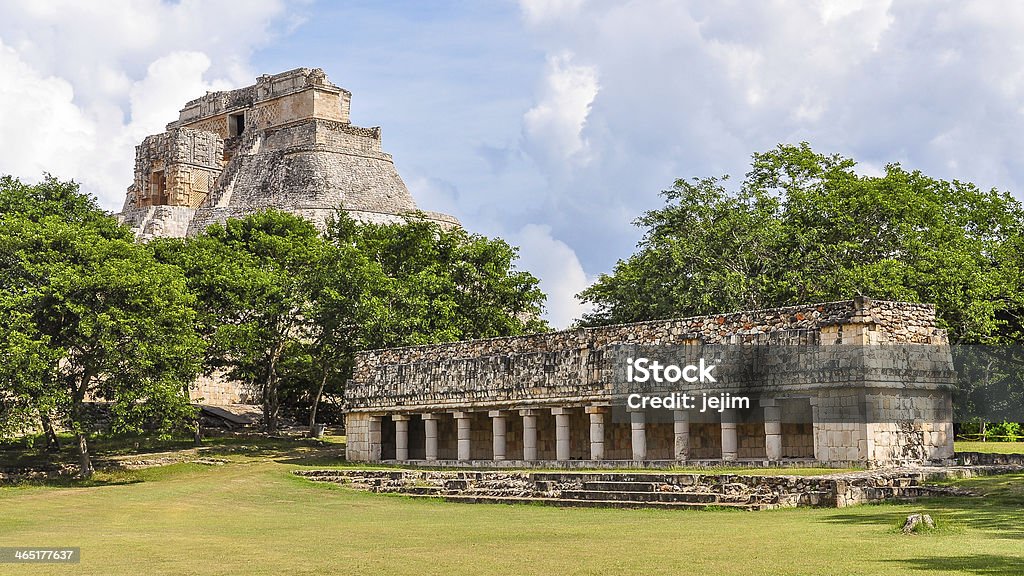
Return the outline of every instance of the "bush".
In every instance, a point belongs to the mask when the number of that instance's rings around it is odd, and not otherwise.
[[[978,419],[956,424],[956,434],[958,439],[973,441],[1012,442],[1024,440],[1024,425],[1016,422],[990,422],[985,424],[985,434],[982,436],[982,422]]]
[[[990,423],[986,428],[986,433],[987,439],[991,441],[1010,442],[1014,442],[1024,438],[1024,430],[1020,423],[1003,421],[999,423]]]

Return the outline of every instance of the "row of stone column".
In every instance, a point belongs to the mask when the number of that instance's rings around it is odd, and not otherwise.
[[[766,457],[770,460],[779,460],[782,453],[780,407],[772,400],[762,400],[765,422]],[[605,460],[605,420],[609,410],[608,406],[589,406],[584,409],[590,417],[590,460]],[[551,414],[555,417],[556,449],[556,461],[570,460],[570,408],[550,408]],[[738,451],[737,427],[734,410],[725,410],[721,416],[721,432],[722,460],[729,461],[736,460]],[[496,461],[506,460],[507,454],[507,411],[488,411],[492,424],[492,459]],[[518,410],[523,422],[523,461],[537,460],[537,409]],[[630,412],[632,461],[647,460],[647,446],[645,414],[641,411]],[[689,426],[688,413],[683,410],[674,411],[674,460],[687,460],[689,455]],[[457,436],[457,458],[461,461],[471,460],[471,411],[452,412],[456,422]],[[439,429],[438,422],[442,414],[422,414],[425,431],[425,460],[438,460]],[[408,431],[410,415],[396,414],[392,416],[396,432],[396,460],[409,460]],[[371,437],[380,438],[380,417],[371,419]]]

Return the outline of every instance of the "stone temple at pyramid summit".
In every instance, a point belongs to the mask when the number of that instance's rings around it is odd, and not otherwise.
[[[140,239],[193,236],[211,224],[271,207],[303,216],[319,226],[340,206],[359,222],[394,222],[419,209],[397,171],[390,155],[382,151],[380,127],[363,128],[350,123],[351,92],[332,84],[321,69],[300,68],[274,75],[260,76],[254,85],[234,90],[210,93],[187,103],[164,133],[148,136],[136,149],[134,177],[119,219],[133,228]],[[460,223],[451,215],[422,211],[423,216],[448,228]]]

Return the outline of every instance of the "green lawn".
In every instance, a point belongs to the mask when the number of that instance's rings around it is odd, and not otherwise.
[[[986,442],[956,441],[955,446],[955,452],[978,452],[1008,454],[1024,454],[1024,442]]]
[[[81,565],[0,565],[0,574],[145,574],[416,574],[627,574],[800,575],[925,574],[1015,575],[1024,573],[1024,476],[995,477],[961,482],[987,494],[985,498],[940,499],[909,505],[862,506],[844,509],[794,509],[762,512],[560,509],[535,506],[465,505],[359,492],[293,477],[291,470],[324,462],[316,447],[295,448],[276,443],[222,443],[207,454],[231,461],[223,465],[176,464],[142,471],[100,475],[98,485],[83,487],[0,487],[0,546],[81,546]],[[922,510],[934,515],[941,528],[930,534],[906,536],[894,529],[907,514]]]

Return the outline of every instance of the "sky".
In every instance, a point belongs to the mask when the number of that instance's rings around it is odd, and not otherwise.
[[[1013,0],[656,0],[395,1],[224,0],[0,1],[0,172],[35,182],[45,173],[77,181],[108,210],[119,211],[133,176],[134,146],[172,121],[184,103],[206,92],[251,85],[257,76],[302,66],[323,68],[332,82],[353,91],[352,121],[359,126],[382,126],[384,145],[421,208],[455,214],[469,231],[503,239],[520,248],[519,267],[536,275],[548,297],[546,316],[554,327],[565,328],[586,309],[574,295],[633,253],[643,232],[631,223],[644,212],[662,206],[661,192],[679,178],[730,175],[734,186],[748,169],[751,155],[785,143],[809,142],[816,151],[853,157],[864,174],[878,174],[891,161],[939,178],[969,181],[1022,196],[1024,171],[1024,2]]]

